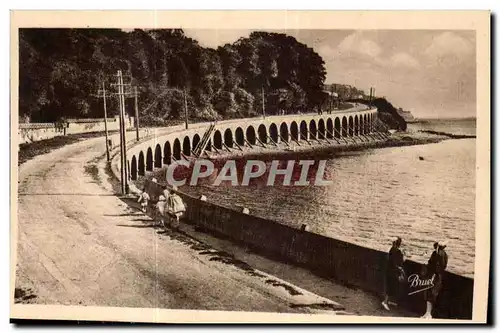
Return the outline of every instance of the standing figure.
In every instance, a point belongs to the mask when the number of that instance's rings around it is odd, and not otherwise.
[[[168,212],[170,219],[171,228],[174,230],[178,230],[180,223],[180,218],[184,213],[186,211],[186,207],[181,197],[175,192],[174,192],[177,188],[174,186],[170,194],[167,202]]]
[[[385,296],[382,305],[386,310],[390,310],[389,305],[390,299],[392,299],[392,304],[396,304],[395,300],[397,300],[399,293],[399,288],[401,284],[405,279],[405,273],[403,268],[404,258],[403,252],[400,249],[402,241],[401,237],[397,237],[393,242],[392,246],[388,253],[388,257],[386,269],[385,282]]]
[[[170,195],[170,192],[168,188],[166,186],[162,193],[165,198],[165,202],[166,200],[167,202]]]
[[[166,203],[166,199],[164,195],[160,195],[158,199],[158,201],[156,205],[156,216],[155,220],[158,221],[165,229],[165,213]]]
[[[426,301],[426,312],[421,318],[432,318],[432,309],[436,302],[438,296],[442,288],[442,281],[445,270],[447,266],[448,261],[448,257],[445,251],[446,245],[444,241],[434,243],[434,250],[428,262],[427,267],[427,278],[432,279],[433,283],[433,287],[425,291],[424,297]]]
[[[141,211],[145,213],[146,213],[146,211],[150,197],[145,188],[144,187],[138,199],[138,202],[141,203]]]

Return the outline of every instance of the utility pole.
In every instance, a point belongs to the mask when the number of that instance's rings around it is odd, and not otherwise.
[[[265,103],[264,88],[264,84],[262,87],[262,111],[264,119],[266,117],[265,112]]]
[[[122,116],[122,107],[121,91],[122,93],[121,86],[121,71],[119,70],[117,74],[117,82],[119,109],[119,118],[120,132],[120,136],[121,168],[120,167],[121,173],[121,186],[122,194],[125,195],[126,193],[125,182],[125,178],[124,155],[124,150],[125,150],[123,138],[123,125],[124,127]]]
[[[334,88],[332,84],[331,88],[330,101],[330,113],[332,113],[333,109],[333,104],[334,92]]]
[[[370,87],[369,103],[370,109],[372,105],[372,89],[374,88]]]
[[[137,86],[134,86],[135,105],[135,118],[136,136],[136,140],[138,141],[140,140],[139,131],[139,120],[138,101],[138,97]]]
[[[128,173],[127,160],[126,137],[126,127],[125,111],[126,107],[125,98],[124,86],[122,73],[120,70],[120,85],[121,93],[120,95],[122,103],[122,110],[121,114],[123,127],[122,126],[123,138],[123,145],[124,149],[123,156],[124,180],[125,194],[129,193],[128,192]]]
[[[110,159],[110,154],[109,149],[110,151],[109,142],[108,130],[107,123],[107,113],[106,94],[105,84],[103,81],[102,85],[102,89],[98,90],[97,98],[98,97],[103,97],[104,117],[105,132],[106,148],[106,154],[107,160],[109,163]]]
[[[184,101],[185,117],[185,128],[188,129],[188,109],[187,98],[186,91],[184,88]]]
[[[126,133],[125,110],[125,96],[123,79],[121,70],[118,70],[117,75],[117,84],[116,84],[118,91],[117,95],[119,104],[119,112],[120,134],[120,140],[121,162],[121,187],[123,195],[127,194],[128,190],[128,173],[126,151]]]

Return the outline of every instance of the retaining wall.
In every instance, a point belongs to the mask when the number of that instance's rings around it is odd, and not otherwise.
[[[63,135],[105,131],[104,119],[70,119],[59,127],[56,123],[20,123],[18,128],[19,144],[49,139],[54,137]],[[108,131],[119,131],[119,120],[118,116],[113,118],[108,118],[107,125],[108,127]],[[127,129],[134,127],[134,118],[132,117],[126,119]]]
[[[234,241],[245,244],[256,250],[279,259],[305,267],[322,276],[332,278],[343,284],[361,289],[375,294],[382,297],[384,289],[384,275],[387,253],[367,248],[287,226],[274,221],[261,218],[203,201],[180,192],[187,205],[186,217],[188,221],[206,230],[226,237]],[[472,319],[473,290],[474,280],[446,271],[443,282],[443,287],[433,314],[436,318],[461,319]],[[425,312],[425,303],[422,292],[408,296],[408,290],[402,290],[400,304],[408,309],[420,314]],[[405,270],[408,276],[415,273],[420,275],[425,269],[425,265],[408,260],[405,263]],[[163,189],[163,185],[146,181],[145,186],[154,201]]]

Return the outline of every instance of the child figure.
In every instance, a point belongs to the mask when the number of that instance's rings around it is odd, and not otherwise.
[[[160,195],[158,201],[156,205],[156,219],[165,229],[165,213],[166,203],[166,199],[164,195]]]
[[[150,197],[145,188],[143,188],[142,192],[139,197],[138,200],[139,203],[141,203],[141,211],[145,213],[146,213],[146,211]]]
[[[172,193],[171,192],[167,202],[168,211],[171,221],[171,226],[173,230],[178,230],[180,223],[180,217],[185,213],[186,209],[185,205],[181,197],[175,192],[173,192],[177,189],[174,185]]]

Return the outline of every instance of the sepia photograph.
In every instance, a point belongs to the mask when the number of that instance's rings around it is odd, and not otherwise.
[[[166,11],[24,12],[11,12],[11,319],[39,319],[163,323],[436,323],[441,322],[486,323],[490,251],[490,15],[488,11],[437,12],[215,11],[170,12]]]

